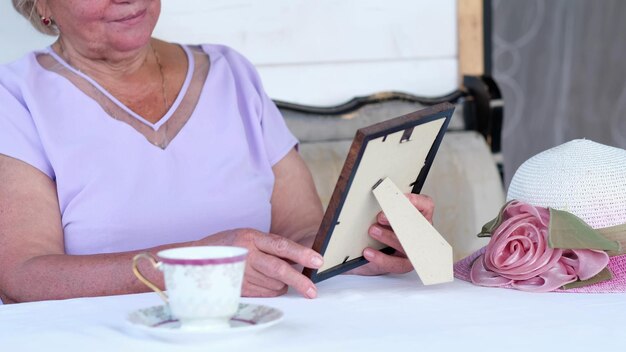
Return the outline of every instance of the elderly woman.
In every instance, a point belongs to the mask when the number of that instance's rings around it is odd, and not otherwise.
[[[53,45],[0,68],[0,290],[0,297],[4,303],[141,292],[147,288],[137,281],[130,270],[131,259],[136,253],[180,246],[227,245],[247,247],[249,252],[242,293],[248,296],[275,296],[285,293],[290,286],[309,299],[317,296],[316,286],[291,265],[319,268],[323,258],[309,248],[323,213],[310,173],[295,149],[297,141],[287,129],[277,109],[264,91],[257,73],[247,60],[230,48],[217,45],[190,46],[168,43],[151,37],[160,12],[160,0],[114,1],[110,0],[13,0],[13,6],[43,33],[59,36]],[[401,253],[391,256],[369,248],[363,254],[371,262],[353,272],[361,275],[412,271],[411,264]],[[402,250],[383,217],[369,231],[375,239]],[[433,204],[427,197],[413,196],[412,201],[429,220],[432,216]],[[150,279],[163,285],[155,272]]]

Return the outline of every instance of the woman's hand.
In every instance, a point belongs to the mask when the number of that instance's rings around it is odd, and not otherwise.
[[[317,290],[313,282],[293,267],[290,263],[294,263],[310,268],[317,269],[322,265],[323,259],[318,253],[312,250],[284,237],[272,234],[267,234],[251,229],[237,229],[222,232],[206,238],[197,245],[213,245],[220,244],[247,248],[249,252],[246,261],[246,266],[243,283],[242,295],[256,297],[270,297],[282,295],[287,292],[288,286],[291,286],[304,296],[308,298],[316,298]]]
[[[377,215],[377,224],[373,224],[369,229],[369,235],[374,239],[394,249],[395,253],[389,255],[375,249],[367,247],[363,252],[363,256],[369,261],[369,263],[348,272],[349,274],[364,275],[378,275],[388,273],[406,273],[412,271],[413,267],[406,255],[397,237],[393,231],[385,215],[382,212]],[[430,197],[424,195],[412,194],[407,195],[410,201],[431,224],[434,210],[434,203]]]

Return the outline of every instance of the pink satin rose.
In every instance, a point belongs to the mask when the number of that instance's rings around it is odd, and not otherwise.
[[[579,280],[586,280],[596,275],[607,266],[609,260],[608,256],[604,251],[584,249],[555,249],[549,247],[548,242],[550,213],[547,208],[537,207],[518,201],[513,201],[506,206],[503,215],[503,221],[494,232],[483,254],[476,259],[472,265],[470,276],[472,282],[478,285],[497,287],[505,286],[532,292],[546,292],[555,290],[566,284]]]

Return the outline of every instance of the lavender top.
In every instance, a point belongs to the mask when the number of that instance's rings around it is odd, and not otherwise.
[[[259,77],[250,63],[233,49],[216,45],[205,45],[197,50],[183,46],[187,56],[189,70],[181,92],[168,113],[157,124],[152,124],[128,109],[97,84],[68,65],[50,49],[32,53],[13,63],[0,67],[0,153],[23,161],[38,169],[56,182],[65,240],[65,249],[67,254],[88,254],[118,252],[145,248],[168,243],[195,240],[223,230],[246,227],[269,231],[271,218],[271,198],[274,182],[272,168],[297,142],[286,126],[279,111],[263,90]],[[200,57],[205,59],[207,75],[198,74]]]

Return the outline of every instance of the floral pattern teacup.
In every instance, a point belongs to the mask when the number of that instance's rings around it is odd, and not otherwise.
[[[172,316],[180,320],[182,329],[206,329],[227,328],[231,317],[235,315],[239,306],[246,257],[248,252],[246,248],[221,246],[200,246],[196,247],[184,247],[165,250],[158,252],[156,258],[150,253],[141,253],[133,258],[133,271],[139,280],[158,293],[169,306]],[[166,294],[141,274],[138,269],[138,262],[142,259],[148,259],[154,267],[164,272]]]

